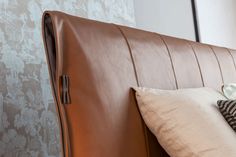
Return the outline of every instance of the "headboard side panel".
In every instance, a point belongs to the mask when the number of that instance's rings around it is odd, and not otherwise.
[[[55,69],[49,59],[49,66],[52,66],[49,70],[55,70],[55,80],[51,74],[52,86],[56,86],[54,93],[59,111],[60,119],[66,119],[66,122],[62,120],[62,135],[64,138],[64,157],[75,157],[79,156],[86,157],[129,157],[133,156],[138,157],[148,157],[148,149],[146,143],[146,137],[142,119],[137,108],[134,96],[130,89],[131,87],[138,86],[132,60],[128,46],[120,30],[115,25],[103,23],[72,16],[58,12],[49,12],[44,15],[51,16],[51,20],[54,27],[53,34],[56,43],[47,42],[50,40],[45,40],[47,48],[51,44],[55,45],[56,49],[46,49],[46,53],[55,53]],[[60,80],[62,75],[67,75],[69,78],[69,90],[71,101],[69,104],[63,104],[61,100],[61,95],[64,89]],[[69,140],[69,143],[65,142]]]

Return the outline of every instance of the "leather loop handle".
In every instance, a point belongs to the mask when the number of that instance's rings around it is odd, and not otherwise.
[[[61,100],[62,104],[70,104],[71,102],[69,91],[69,76],[66,75],[62,75],[61,78],[62,91],[61,94]]]

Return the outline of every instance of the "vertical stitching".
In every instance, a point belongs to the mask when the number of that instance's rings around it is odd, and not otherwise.
[[[233,56],[231,51],[227,48],[226,49],[227,51],[230,55],[233,61],[233,63],[236,71],[236,64]]]
[[[176,88],[178,89],[177,77],[176,76],[175,69],[173,63],[172,57],[169,49],[166,42],[165,41],[162,36],[163,35],[159,35],[160,38],[163,42],[168,52],[169,57],[170,59],[173,72],[175,80]]]
[[[223,85],[224,83],[223,75],[222,71],[219,60],[212,46],[208,45],[212,51],[216,58],[219,68],[222,80]]]
[[[137,85],[140,86],[139,80],[138,79],[138,75],[137,73],[135,64],[134,59],[130,45],[128,40],[123,31],[120,27],[120,26],[113,24],[120,32],[125,40],[128,47],[132,62],[133,67],[135,74]],[[149,142],[147,130],[146,124],[145,126],[143,119],[142,121],[142,126],[144,133],[145,138],[145,142],[147,157],[150,157],[150,149],[149,144],[148,140]]]
[[[147,156],[150,157],[151,156],[150,153],[149,140],[148,133],[148,129],[143,119],[142,120],[142,124],[143,128],[142,126],[144,132],[145,138],[145,144],[147,151]]]
[[[202,71],[200,65],[199,60],[196,54],[196,52],[193,47],[191,43],[189,42],[191,41],[187,41],[187,42],[191,47],[193,51],[195,58],[197,62],[200,74],[202,82],[203,88],[205,86],[203,78]]]
[[[125,40],[128,48],[129,50],[130,55],[132,62],[133,67],[136,79],[137,85],[140,86],[140,83],[138,77],[136,66],[134,60],[134,59],[130,45],[128,40],[123,31],[120,27],[120,26],[113,24],[120,32]]]

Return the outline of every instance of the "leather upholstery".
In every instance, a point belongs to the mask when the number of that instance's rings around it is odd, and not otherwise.
[[[158,143],[156,139],[145,126],[136,105],[134,94],[129,87],[138,86],[142,86],[166,89],[170,89],[209,86],[219,90],[223,83],[227,83],[236,81],[235,65],[236,55],[236,51],[227,49],[193,42],[144,31],[132,28],[85,19],[54,11],[46,11],[43,16],[43,36],[53,92],[58,111],[58,115],[61,125],[61,131],[63,147],[63,152],[65,157],[169,157]],[[69,97],[71,102],[64,105],[60,98],[64,91],[61,79],[65,74],[69,79]]]

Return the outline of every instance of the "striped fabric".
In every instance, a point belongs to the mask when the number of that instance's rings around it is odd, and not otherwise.
[[[221,113],[224,117],[228,123],[233,129],[236,133],[236,100],[220,100],[218,101],[217,102],[217,103],[219,107],[219,109]]]

